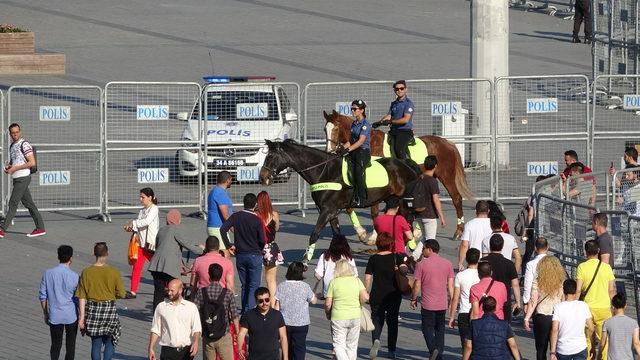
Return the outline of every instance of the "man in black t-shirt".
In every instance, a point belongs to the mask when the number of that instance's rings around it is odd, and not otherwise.
[[[258,287],[255,292],[256,307],[247,311],[240,319],[240,329],[238,335],[238,352],[242,360],[288,360],[288,343],[285,323],[281,312],[270,307],[270,294],[268,289],[264,287]],[[248,350],[248,356],[242,350],[247,335],[249,335]],[[280,350],[283,353],[281,358]]]
[[[607,231],[608,221],[607,215],[603,213],[595,213],[592,219],[592,228],[596,233],[595,241],[598,243],[600,249],[599,260],[609,264],[613,270],[614,267],[615,259],[613,239],[609,232]],[[616,281],[616,292],[626,294],[625,286],[623,281]]]
[[[490,254],[481,259],[481,261],[486,261],[490,263],[492,270],[492,277],[494,280],[502,282],[507,287],[507,297],[508,299],[504,306],[505,321],[510,321],[512,314],[512,306],[510,298],[511,298],[512,293],[515,299],[514,309],[521,309],[520,300],[520,286],[517,271],[514,263],[510,260],[505,258],[501,253],[504,244],[504,240],[502,236],[498,234],[493,234],[490,239]]]
[[[425,170],[418,179],[418,186],[423,186],[425,196],[424,199],[416,199],[416,203],[418,207],[416,210],[416,218],[420,220],[425,241],[436,238],[438,217],[443,228],[446,227],[445,217],[444,217],[440,200],[440,194],[438,182],[433,176],[438,163],[436,156],[430,155],[425,158],[424,163]],[[412,249],[412,242],[409,242],[409,247],[412,252],[413,259],[418,261],[422,253],[423,247],[423,243],[417,238],[412,241],[417,243],[416,249]]]

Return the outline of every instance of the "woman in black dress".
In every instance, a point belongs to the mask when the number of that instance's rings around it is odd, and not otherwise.
[[[279,229],[280,224],[279,213],[273,207],[269,194],[265,191],[261,191],[257,197],[257,213],[261,218],[265,227],[265,233],[267,238],[263,250],[263,261],[265,277],[265,281],[271,294],[275,294],[277,286],[276,275],[277,277],[277,266],[284,262],[282,254],[275,240],[276,233]],[[275,306],[275,296],[271,296],[271,307]]]

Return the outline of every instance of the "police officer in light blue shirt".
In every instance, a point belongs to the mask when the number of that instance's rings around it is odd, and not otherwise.
[[[412,117],[414,110],[414,104],[407,96],[407,86],[405,80],[398,80],[393,85],[394,91],[397,97],[391,104],[388,113],[378,122],[374,124],[374,128],[381,125],[391,125],[389,136],[393,145],[393,152],[396,158],[401,159],[408,159],[407,147],[413,136],[413,128]]]
[[[370,161],[370,150],[371,126],[367,120],[365,111],[366,107],[366,103],[362,100],[354,100],[351,105],[351,110],[356,120],[352,124],[350,134],[350,141],[344,144],[344,148],[340,154],[344,156],[348,155],[353,165],[354,183],[354,206],[358,207],[366,205],[367,195],[364,174],[365,169]]]

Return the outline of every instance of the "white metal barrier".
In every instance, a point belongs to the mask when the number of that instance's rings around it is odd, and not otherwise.
[[[267,153],[266,140],[284,140],[289,139],[300,140],[300,128],[304,128],[300,110],[300,87],[297,83],[275,82],[255,82],[253,83],[223,83],[208,84],[204,87],[202,108],[203,126],[204,161],[199,165],[207,175],[205,187],[207,193],[215,186],[217,173],[227,170],[231,173],[235,182],[227,191],[235,204],[241,206],[243,196],[250,192],[256,194],[261,191],[268,191],[273,203],[277,205],[295,205],[299,210],[302,206],[301,202],[302,180],[298,175],[290,171],[283,173],[272,186],[267,188],[259,185],[259,172]],[[192,165],[196,165],[195,160],[191,160]]]
[[[4,158],[3,154],[5,150],[4,149],[4,142],[7,135],[4,131],[4,121],[5,99],[4,94],[0,89],[0,134],[3,134],[0,137],[0,162]],[[5,211],[5,195],[6,177],[4,176],[0,176],[0,212],[4,217]]]
[[[582,75],[547,75],[545,76],[523,76],[503,77],[496,79],[494,93],[494,108],[496,131],[496,183],[498,199],[521,198],[527,194],[536,176],[551,173],[560,173],[564,167],[562,159],[564,151],[572,149],[578,153],[582,161],[588,162],[591,148],[590,142],[589,97],[589,79]]]
[[[640,167],[632,167],[634,168],[616,170],[611,178],[610,188],[613,190],[607,205],[608,205],[610,209],[624,211],[633,216],[640,216],[640,189],[640,182],[638,176],[640,173]]]
[[[491,130],[491,97],[492,85],[491,81],[482,79],[439,79],[434,80],[407,80],[407,96],[414,102],[413,123],[415,136],[435,135],[443,137],[455,143],[465,166],[467,181],[477,198],[491,198],[493,194],[492,182],[493,178],[492,164],[490,156],[493,146]],[[307,145],[324,148],[326,143],[324,111],[330,114],[332,111],[351,116],[350,108],[352,100],[363,99],[367,104],[366,114],[370,122],[377,121],[388,113],[391,102],[396,98],[392,86],[394,81],[367,81],[363,82],[343,82],[311,83],[306,86],[304,92],[305,127],[302,135]],[[305,202],[310,202],[310,193],[306,191]],[[448,197],[446,190],[441,186],[443,196]]]
[[[189,176],[181,172],[179,168],[180,155],[183,150],[195,154],[198,159],[202,157],[200,123],[199,118],[187,121],[180,114],[191,114],[194,109],[199,109],[201,89],[198,83],[178,82],[110,82],[105,87],[104,119],[105,135],[105,209],[107,213],[112,210],[138,208],[138,190],[145,187],[153,188],[161,207],[193,208],[202,213],[204,200],[202,174],[198,168]],[[186,126],[193,123],[196,129],[189,140],[184,137]]]
[[[640,148],[640,130],[637,125],[640,113],[640,76],[634,75],[614,75],[608,76],[602,75],[597,77],[594,82],[592,97],[592,136],[593,147],[591,163],[594,169],[607,170],[612,164],[615,169],[624,169],[625,165],[623,158],[625,148],[630,147]]]
[[[7,99],[7,121],[3,125],[3,131],[11,123],[18,123],[21,127],[23,137],[36,147],[38,171],[33,177],[30,188],[34,200],[41,211],[78,210],[94,210],[100,214],[103,209],[103,194],[102,137],[102,90],[96,86],[14,86],[9,89]],[[11,196],[11,180],[6,176],[5,197]],[[3,162],[9,161],[9,154],[4,152]]]

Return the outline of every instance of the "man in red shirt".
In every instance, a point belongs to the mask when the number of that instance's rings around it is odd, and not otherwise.
[[[504,309],[504,305],[507,300],[507,293],[506,286],[502,282],[492,279],[492,274],[491,263],[482,260],[478,265],[478,275],[481,281],[471,287],[469,300],[472,306],[470,319],[473,320],[481,318],[483,314],[483,311],[480,305],[481,300],[486,297],[489,296],[493,297],[497,303],[495,311],[496,316],[501,320],[505,320]]]
[[[570,168],[571,164],[578,162],[578,156],[575,150],[568,150],[564,152],[564,159],[566,167],[563,171],[562,175],[561,175],[563,180],[566,180],[570,175],[571,177],[571,170]],[[592,173],[592,171],[588,166],[584,165],[583,168],[583,173]]]
[[[228,259],[219,253],[219,248],[220,240],[215,236],[209,236],[206,241],[205,250],[205,255],[198,257],[194,262],[191,273],[192,273],[190,282],[192,287],[191,292],[194,295],[198,289],[209,286],[211,281],[209,275],[209,266],[214,263],[219,264],[223,269],[223,273],[219,283],[224,287],[235,292],[234,275],[234,270],[233,263]]]
[[[445,315],[448,308],[448,299],[453,296],[454,284],[454,276],[452,263],[438,255],[440,247],[438,242],[434,239],[424,240],[423,255],[423,260],[418,263],[414,274],[415,280],[412,291],[411,304],[412,309],[416,309],[418,294],[421,294],[421,314],[422,332],[429,350],[431,359],[441,360],[444,347],[445,321]]]

